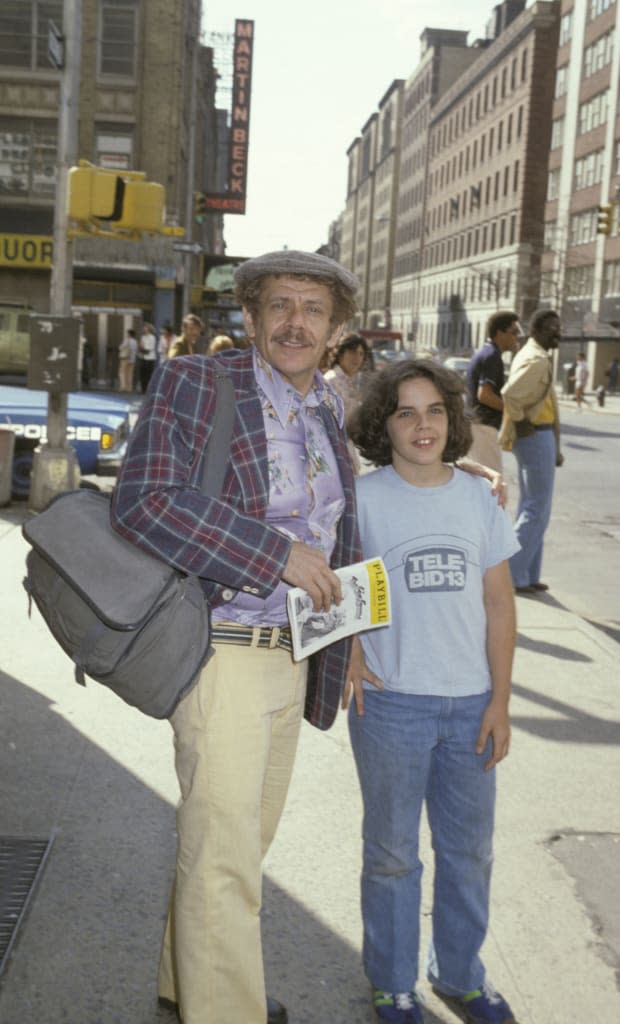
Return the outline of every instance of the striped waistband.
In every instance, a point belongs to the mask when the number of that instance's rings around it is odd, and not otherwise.
[[[211,637],[214,643],[224,643],[273,649],[278,647],[292,652],[292,640],[290,628],[286,627],[246,626],[228,623],[218,623],[212,626]]]

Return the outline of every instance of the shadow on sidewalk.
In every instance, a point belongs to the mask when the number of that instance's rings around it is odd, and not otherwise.
[[[620,744],[620,721],[614,721],[589,714],[569,704],[533,690],[517,683],[512,684],[512,694],[557,713],[557,718],[524,716],[516,714],[511,716],[512,728],[519,728],[545,739],[562,742],[589,744],[616,745]]]
[[[3,1024],[169,1024],[175,1017],[156,1006],[156,969],[175,854],[175,816],[173,806],[61,715],[51,700],[0,670],[0,818],[3,834],[19,836],[56,836],[52,850],[0,983],[0,1019]],[[312,910],[287,894],[275,881],[265,878],[265,958],[268,989],[289,1006],[291,1024],[365,1024],[374,1020],[358,950],[333,932]],[[140,767],[148,778],[148,767],[167,754],[146,727]],[[111,718],[107,704],[102,735],[109,735],[118,717]],[[119,715],[118,730],[132,729],[131,743],[135,744],[134,718],[127,725]],[[428,1024],[438,1024],[442,1019],[427,1011]],[[299,857],[312,858],[312,850],[299,849]],[[317,856],[326,856],[317,835]],[[334,835],[333,857],[341,855]],[[326,868],[325,887],[331,878]],[[99,706],[93,699],[93,715]]]

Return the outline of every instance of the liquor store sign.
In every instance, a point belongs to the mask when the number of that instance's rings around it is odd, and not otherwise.
[[[52,265],[53,247],[53,239],[49,236],[0,233],[0,268],[17,268],[50,269]]]

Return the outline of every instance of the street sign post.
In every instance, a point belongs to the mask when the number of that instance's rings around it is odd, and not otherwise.
[[[203,251],[203,246],[196,242],[173,242],[173,250],[182,253],[196,255],[200,255]]]

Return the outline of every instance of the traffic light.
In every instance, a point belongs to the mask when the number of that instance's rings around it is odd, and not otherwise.
[[[119,217],[122,212],[122,201],[123,183],[117,172],[95,167],[86,161],[80,161],[79,166],[70,168],[68,180],[68,216],[75,221],[86,222],[94,218],[108,220]]]
[[[613,204],[598,205],[597,232],[598,233],[606,235],[611,235],[613,224]]]
[[[163,226],[165,197],[165,189],[161,184],[144,180],[131,178],[122,178],[123,183],[122,194],[122,211],[120,216],[116,215],[111,218],[113,227],[138,231],[155,233],[160,231]]]
[[[194,213],[195,221],[200,224],[204,223],[204,218],[207,211],[207,203],[205,194],[201,192],[194,192]]]
[[[68,215],[70,219],[83,223],[102,221],[113,230],[160,233],[163,229],[165,196],[164,187],[158,183],[146,181],[146,173],[133,171],[122,172],[96,167],[86,161],[80,161],[78,166],[70,169],[68,179]]]

